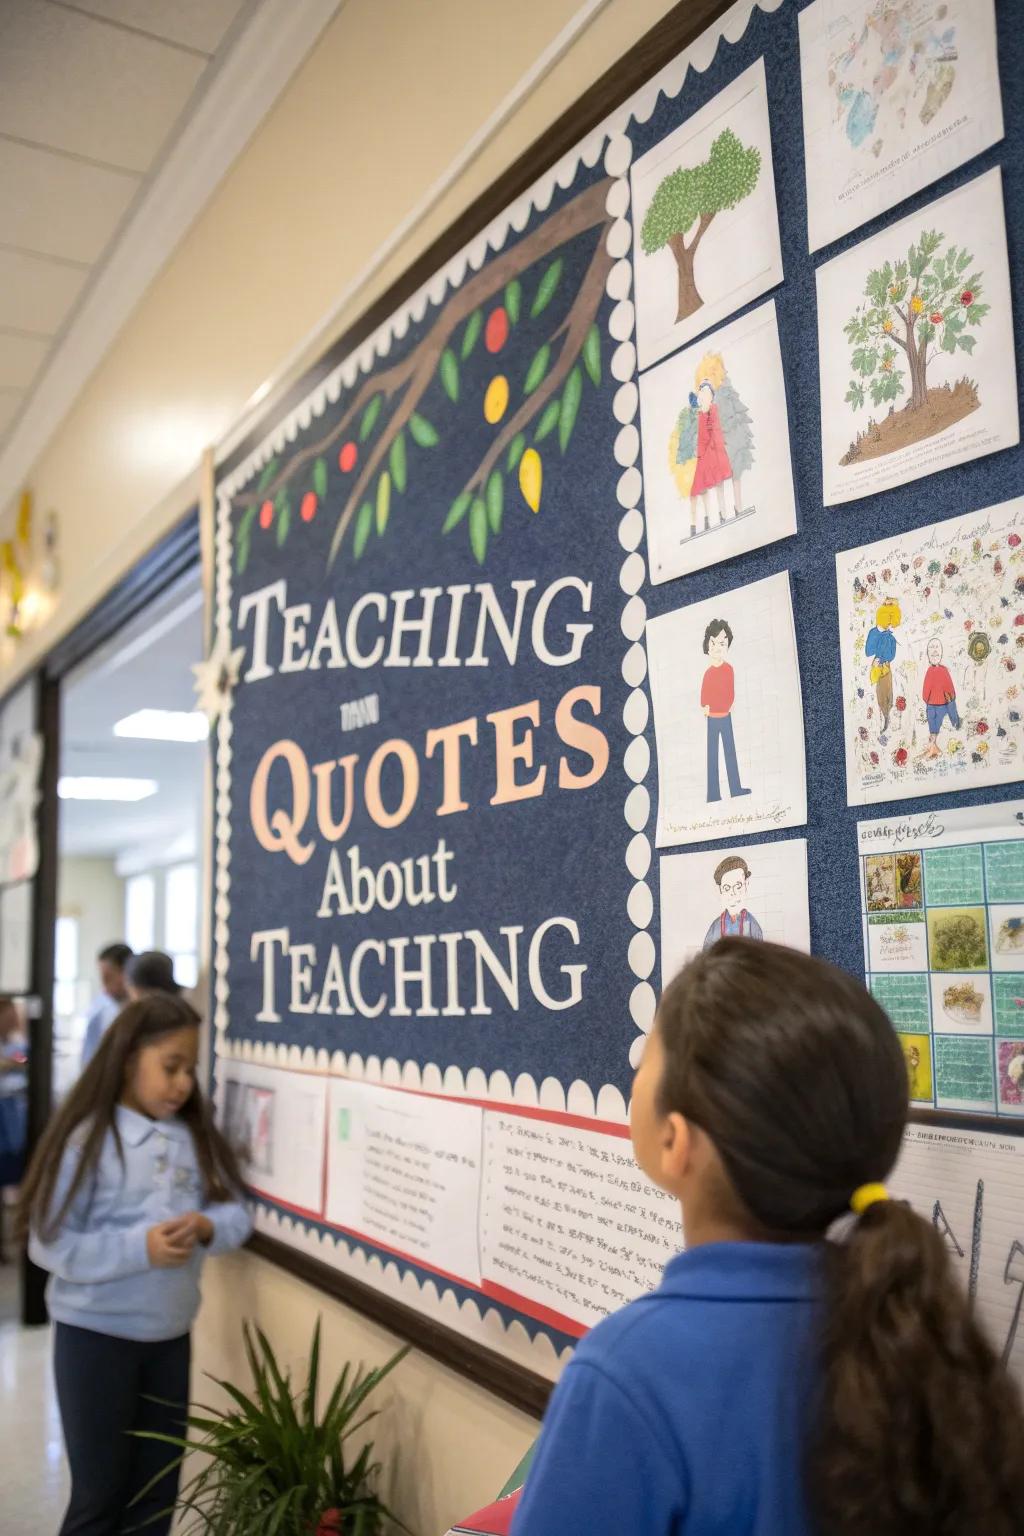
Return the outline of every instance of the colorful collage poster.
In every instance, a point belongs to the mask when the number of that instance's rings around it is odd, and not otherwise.
[[[640,376],[640,399],[646,522],[651,580],[658,584],[796,533],[797,523],[784,378],[774,301],[764,305]]]
[[[1019,440],[1018,402],[1001,170],[995,168],[817,269],[817,290],[824,504],[833,505],[855,500],[1015,445]]]
[[[859,823],[858,834],[867,983],[897,1029],[907,1062],[911,1099],[916,1106],[1011,1116],[1024,1115],[1024,801],[1017,801]]]
[[[662,986],[666,985],[690,959],[726,935],[767,941],[810,952],[806,839],[789,839],[718,850],[666,855],[659,861]]]
[[[782,281],[783,273],[764,64],[760,59],[715,98],[636,161],[630,171],[635,222],[634,255],[637,347],[640,368],[645,368],[723,320]]]
[[[997,62],[994,0],[816,0],[798,14],[807,187],[809,251],[814,251],[881,214],[999,141],[1004,135]]]
[[[843,553],[836,556],[843,691],[848,803],[854,805],[1012,782],[1022,777],[1024,743],[1024,497]]]
[[[789,575],[782,573],[651,619],[645,626],[657,749],[659,790],[657,846],[703,842],[803,825],[807,814],[803,714]]]

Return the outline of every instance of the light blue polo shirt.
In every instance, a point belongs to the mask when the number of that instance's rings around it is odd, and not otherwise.
[[[53,1321],[138,1342],[175,1339],[189,1331],[200,1303],[200,1276],[203,1258],[243,1244],[251,1231],[250,1217],[241,1203],[230,1202],[204,1205],[200,1172],[191,1131],[179,1118],[156,1121],[120,1105],[115,1112],[125,1160],[120,1159],[113,1134],[108,1131],[94,1176],[79,1190],[56,1236],[46,1243],[33,1231],[28,1249],[34,1262],[52,1275],[46,1297]],[[197,1246],[186,1265],[173,1268],[152,1268],[147,1257],[147,1233],[152,1226],[200,1209],[212,1222],[214,1234],[208,1247]],[[53,1209],[59,1210],[77,1167],[79,1147],[71,1145],[65,1151],[55,1191]]]
[[[711,1244],[685,1252],[669,1263],[658,1290],[603,1321],[580,1343],[550,1401],[536,1454],[512,1528],[513,1536],[756,1536],[812,1536],[802,1474],[812,1396],[817,1383],[815,1322],[823,1287],[820,1245]]]

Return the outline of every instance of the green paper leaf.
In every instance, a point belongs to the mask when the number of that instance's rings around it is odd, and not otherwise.
[[[550,402],[542,414],[534,436],[536,442],[542,441],[547,437],[557,424],[561,410],[561,401],[557,399]]]
[[[521,432],[513,440],[508,450],[507,467],[511,474],[517,467],[526,447],[526,436]]]
[[[417,445],[424,448],[436,446],[439,441],[439,434],[430,422],[419,414],[414,412],[410,418],[409,427],[410,433]]]
[[[376,524],[378,535],[383,534],[387,525],[390,510],[391,478],[386,470],[380,476],[377,487],[376,502]]]
[[[257,491],[262,492],[273,478],[278,468],[279,460],[275,457],[265,466],[260,476],[257,486]]]
[[[561,277],[564,263],[562,257],[557,257],[547,268],[538,287],[530,312],[530,317],[535,318],[541,314],[553,297]]]
[[[461,357],[463,361],[467,360],[471,354],[479,337],[483,323],[482,312],[479,308],[469,319],[464,333],[461,348]]]
[[[488,522],[491,533],[497,535],[501,528],[503,509],[503,477],[500,470],[494,470],[488,480],[486,490],[486,502]]]
[[[514,279],[506,286],[504,294],[505,307],[512,325],[518,324],[521,311],[521,285],[518,279]]]
[[[359,559],[362,555],[366,546],[373,524],[373,510],[369,502],[362,505],[357,516],[353,545],[354,558]]]
[[[291,508],[289,500],[285,497],[280,500],[278,509],[276,535],[276,540],[278,547],[282,547],[288,535],[291,524]]]
[[[488,537],[488,522],[487,511],[483,499],[475,498],[470,509],[469,528],[471,546],[478,563],[482,565],[485,557]]]
[[[247,566],[251,548],[251,538],[247,529],[244,533],[240,530],[236,545],[236,573],[239,575],[243,574]]]
[[[398,492],[402,493],[406,490],[407,478],[407,457],[404,433],[399,432],[392,444],[389,455],[389,461],[391,476]]]
[[[450,508],[442,528],[442,534],[446,534],[463,520],[470,504],[471,496],[468,491],[464,491],[455,499]]]
[[[451,349],[445,349],[440,360],[439,368],[444,389],[453,402],[457,402],[459,394],[459,373],[458,364]]]
[[[328,481],[328,472],[325,458],[320,458],[315,461],[313,472],[313,486],[317,495],[321,500],[326,497]]]
[[[574,366],[566,383],[562,398],[562,406],[559,423],[559,441],[562,454],[566,452],[576,420],[582,395],[582,376],[578,366]]]
[[[529,367],[523,387],[524,396],[529,396],[541,383],[547,371],[551,353],[551,347],[546,342],[535,355]]]
[[[589,330],[582,350],[583,360],[588,374],[594,385],[599,387],[601,380],[601,351],[600,332],[598,327],[595,323]]]
[[[370,402],[366,408],[361,421],[358,434],[360,442],[365,442],[374,429],[383,405],[383,396],[378,394]]]

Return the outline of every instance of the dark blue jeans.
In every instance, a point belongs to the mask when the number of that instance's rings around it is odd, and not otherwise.
[[[179,1480],[177,1468],[167,1473],[138,1504],[131,1503],[137,1494],[177,1457],[173,1447],[131,1437],[136,1430],[182,1434],[189,1393],[190,1337],[155,1343],[135,1342],[59,1324],[55,1328],[55,1378],[66,1447],[71,1471],[71,1497],[59,1536],[120,1536],[143,1525],[147,1536],[167,1536],[172,1518],[168,1511],[176,1500]]]
[[[707,802],[720,801],[721,797],[719,774],[719,751],[720,743],[724,753],[730,794],[735,797],[742,789],[738,767],[731,713],[720,717],[708,716],[707,721]]]

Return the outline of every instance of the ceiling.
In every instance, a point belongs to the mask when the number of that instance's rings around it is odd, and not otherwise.
[[[4,445],[87,292],[167,154],[227,57],[259,0],[0,0],[0,248],[0,450]]]
[[[62,683],[61,776],[150,778],[158,783],[158,793],[138,803],[60,801],[60,855],[120,858],[124,874],[134,860],[138,868],[193,857],[200,841],[206,744],[130,740],[114,737],[115,722],[140,709],[194,710],[192,666],[203,657],[202,598],[198,570],[170,590]]]

